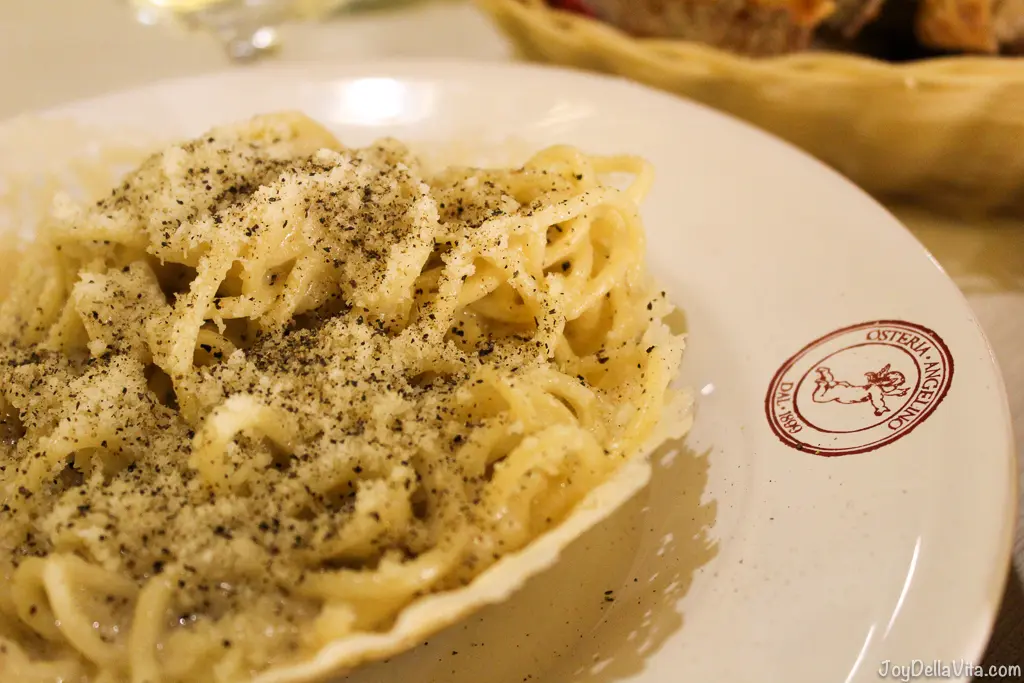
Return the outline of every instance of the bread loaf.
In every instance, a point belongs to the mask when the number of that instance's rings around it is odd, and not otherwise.
[[[916,23],[916,33],[919,41],[927,46],[948,51],[969,52],[992,54],[1003,52],[1020,53],[1024,48],[1024,0],[920,0]]]
[[[769,56],[799,51],[807,48],[816,29],[828,17],[834,6],[833,0],[582,0],[585,7],[596,17],[636,36],[676,39],[703,43],[736,53],[754,56]]]
[[[1024,53],[1024,0],[836,0],[547,0],[553,5],[567,10],[584,13],[638,37],[671,39],[702,43],[731,52],[757,58],[803,51],[815,44],[833,47],[839,42],[848,49],[864,50],[866,44],[876,45],[879,35],[915,46],[919,52],[936,51],[986,53]],[[859,35],[868,24],[873,24],[870,39],[862,42]],[[902,54],[895,46],[882,46],[885,54]],[[894,24],[905,25],[906,35],[891,29]]]
[[[824,24],[845,39],[854,39],[865,26],[876,18],[886,0],[835,0],[835,8]],[[895,0],[899,2],[906,2],[906,0]]]

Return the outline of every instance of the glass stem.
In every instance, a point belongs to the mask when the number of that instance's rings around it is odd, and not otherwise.
[[[276,27],[268,25],[254,27],[240,26],[219,32],[221,41],[224,45],[230,60],[237,62],[250,62],[276,49],[279,45],[279,36]]]

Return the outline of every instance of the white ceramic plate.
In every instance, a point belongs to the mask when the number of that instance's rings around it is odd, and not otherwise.
[[[687,315],[691,337],[682,380],[699,391],[697,422],[684,450],[660,454],[652,484],[619,514],[572,545],[556,568],[534,579],[511,600],[440,634],[418,649],[354,674],[352,681],[550,682],[676,681],[821,683],[878,680],[883,661],[894,678],[910,666],[947,666],[954,676],[963,662],[978,665],[1001,595],[1013,532],[1015,474],[1009,416],[1000,377],[985,340],[963,297],[916,241],[885,210],[832,171],[774,139],[707,109],[621,81],[536,67],[448,63],[390,63],[242,71],[168,83],[72,105],[43,115],[51,124],[10,123],[0,129],[5,171],[89,150],[54,132],[62,119],[85,124],[87,142],[142,131],[163,138],[194,134],[211,125],[274,110],[297,107],[326,124],[351,145],[389,134],[418,144],[463,140],[462,149],[529,151],[551,143],[573,143],[595,153],[641,153],[655,164],[658,179],[644,209],[652,268]]]

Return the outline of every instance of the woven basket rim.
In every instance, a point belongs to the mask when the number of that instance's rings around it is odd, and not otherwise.
[[[1024,81],[1024,57],[959,55],[933,57],[897,63],[858,54],[809,50],[804,52],[768,57],[752,57],[735,54],[697,42],[634,37],[615,27],[589,17],[549,6],[544,0],[474,0],[477,5],[492,15],[513,15],[523,22],[568,34],[575,33],[613,51],[627,51],[676,71],[695,69],[705,71],[709,67],[734,72],[831,80],[862,80],[866,78],[895,81],[914,86],[933,84],[966,85],[980,81],[1013,81]]]

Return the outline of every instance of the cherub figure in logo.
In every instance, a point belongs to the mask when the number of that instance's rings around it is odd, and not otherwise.
[[[815,382],[816,386],[812,394],[813,402],[820,403],[836,402],[842,404],[852,404],[870,402],[877,417],[891,411],[885,402],[886,397],[901,397],[907,394],[909,387],[903,387],[906,379],[903,373],[891,369],[891,365],[887,364],[878,372],[865,372],[867,383],[863,385],[854,385],[842,380],[836,381],[828,367],[816,367],[819,377]]]

